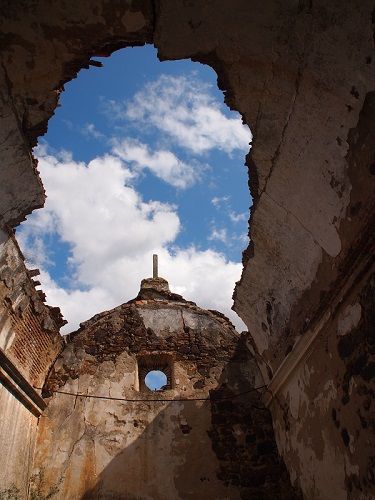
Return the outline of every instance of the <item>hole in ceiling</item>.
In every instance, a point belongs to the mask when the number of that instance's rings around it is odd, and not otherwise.
[[[48,197],[44,208],[33,213],[16,233],[29,264],[42,270],[40,280],[49,304],[59,306],[68,321],[64,332],[73,331],[80,323],[102,310],[111,308],[136,296],[141,279],[150,276],[151,254],[159,253],[160,275],[169,281],[171,289],[203,307],[220,310],[232,320],[240,331],[245,326],[231,309],[233,288],[242,273],[241,255],[247,244],[249,195],[244,157],[248,152],[252,134],[241,122],[240,114],[230,111],[223,102],[223,94],[217,87],[215,73],[210,67],[188,60],[159,63],[153,46],[122,49],[103,61],[103,68],[92,67],[81,71],[76,79],[68,83],[61,96],[60,107],[50,122],[48,132],[35,151]]]

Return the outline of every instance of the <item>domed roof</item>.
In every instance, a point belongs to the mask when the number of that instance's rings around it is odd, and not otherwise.
[[[77,357],[77,362],[72,364],[68,375],[57,360],[45,388],[45,395],[52,392],[63,384],[66,376],[72,377],[79,376],[91,365],[105,361],[113,361],[124,352],[136,356],[157,353],[172,355],[175,360],[195,361],[202,367],[207,366],[207,373],[213,361],[228,361],[233,356],[240,336],[228,318],[216,311],[202,309],[193,302],[185,300],[182,296],[171,292],[167,281],[155,275],[154,278],[143,279],[137,297],[111,310],[102,312],[81,324],[79,329],[67,336],[67,343],[61,356],[66,356],[70,352],[72,357]],[[80,360],[83,355],[85,359],[85,367]]]
[[[91,319],[81,324],[81,328],[77,333],[84,329],[91,328],[95,325],[101,323],[104,318],[107,325],[113,317],[124,317],[135,311],[142,321],[146,330],[151,331],[162,338],[170,333],[178,333],[182,331],[195,330],[203,331],[208,330],[218,333],[222,330],[236,334],[234,327],[227,317],[215,310],[206,310],[199,307],[194,302],[185,300],[181,295],[171,292],[167,280],[158,276],[158,263],[157,256],[153,255],[153,277],[143,279],[137,297],[120,306],[108,311],[96,315]]]

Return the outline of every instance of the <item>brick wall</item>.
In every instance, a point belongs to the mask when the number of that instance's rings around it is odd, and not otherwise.
[[[13,235],[3,229],[0,233],[0,347],[28,381],[31,385],[38,386],[42,385],[51,365],[60,351],[63,343],[58,331],[64,322],[58,308],[49,307],[44,303],[45,297],[42,291],[36,289],[37,282],[33,281],[32,276],[37,274],[37,271],[30,271],[26,268],[23,256]]]

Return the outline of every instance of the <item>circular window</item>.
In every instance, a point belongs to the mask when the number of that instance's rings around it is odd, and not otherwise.
[[[162,371],[158,370],[153,370],[148,372],[145,378],[145,384],[147,388],[153,391],[162,390],[167,384],[167,376]]]

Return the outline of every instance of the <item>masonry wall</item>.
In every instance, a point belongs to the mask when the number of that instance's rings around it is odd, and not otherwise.
[[[59,327],[63,322],[58,308],[50,308],[44,304],[43,292],[37,292],[30,271],[25,267],[24,259],[12,234],[4,228],[0,233],[0,407],[1,411],[0,426],[0,498],[13,498],[22,499],[27,497],[30,470],[32,462],[38,419],[44,408],[43,401],[34,388],[42,386],[52,363],[62,347],[62,340],[58,333]]]
[[[0,429],[1,454],[0,459],[0,499],[23,499],[27,498],[28,488],[38,421],[38,418],[32,413],[8,390],[2,385],[0,385],[0,406],[1,410]]]
[[[374,473],[375,455],[373,444],[375,429],[374,387],[375,365],[374,332],[375,268],[370,266],[355,286],[339,305],[328,322],[323,320],[321,329],[314,342],[313,349],[307,352],[303,363],[299,364],[272,400],[271,407],[274,418],[276,435],[293,482],[299,483],[307,498],[332,499],[367,499],[375,497],[375,477]],[[308,469],[315,471],[313,477]]]
[[[373,318],[375,305],[374,282],[374,226],[373,168],[375,136],[375,95],[373,91],[366,96],[356,126],[351,129],[348,136],[349,148],[346,157],[351,183],[350,202],[347,212],[348,218],[342,225],[341,242],[343,249],[333,265],[326,256],[319,266],[319,279],[303,296],[291,315],[288,338],[295,339],[286,349],[287,355],[275,373],[269,387],[270,391],[276,393],[271,406],[278,442],[294,481],[301,486],[307,498],[370,498],[375,495],[375,478],[373,472],[375,458],[374,449],[375,424],[373,416],[375,361]],[[332,274],[336,277],[334,285],[329,285],[329,278]],[[295,338],[292,331],[300,333]],[[269,315],[272,323],[273,311]]]
[[[297,351],[325,317],[324,331],[334,337],[335,319],[329,317],[333,300],[345,282],[354,287],[352,278],[374,251],[374,184],[373,95],[375,87],[374,27],[373,2],[310,1],[290,2],[271,1],[261,4],[247,0],[179,1],[134,1],[130,3],[83,1],[70,6],[38,0],[25,9],[25,3],[15,0],[8,5],[4,16],[0,74],[0,100],[3,126],[0,130],[0,209],[1,217],[12,226],[16,225],[32,210],[44,203],[44,193],[30,152],[39,135],[45,132],[48,120],[53,113],[65,82],[75,77],[81,68],[88,68],[94,55],[109,55],[113,50],[133,44],[154,43],[162,60],[188,58],[210,65],[215,69],[227,103],[240,112],[254,134],[252,153],[247,159],[250,188],[254,203],[251,214],[251,242],[243,257],[244,271],[235,293],[235,308],[247,325],[253,339],[249,344],[270,387],[278,386],[280,369],[293,364]],[[321,436],[316,429],[310,434],[308,420],[297,443],[293,437],[292,419],[284,428],[284,415],[273,409],[274,425],[280,429],[278,443],[295,476],[295,470],[307,497],[311,492],[310,485],[314,483],[318,496],[328,493],[322,485],[321,460],[314,459],[311,467],[308,452],[298,468],[288,457],[301,453],[301,446],[320,450]],[[309,397],[302,363],[293,374],[285,375],[292,385],[286,391],[297,394],[303,413],[305,397]],[[353,455],[343,441],[334,444],[362,477],[368,470],[358,455]],[[333,381],[338,386],[344,361],[331,368],[327,368],[319,380],[321,390]],[[342,473],[342,462],[338,463],[333,483],[342,496],[352,494]],[[354,421],[362,403],[353,399],[345,406]],[[309,359],[310,369],[319,372],[321,350]],[[375,442],[371,439],[362,445],[363,455],[367,457]],[[330,347],[335,358],[339,344],[332,341]],[[327,419],[326,411],[322,408],[320,418]]]
[[[249,498],[250,493],[257,498],[273,498],[281,492],[279,498],[294,499],[295,495],[285,466],[278,456],[270,414],[263,406],[260,391],[254,389],[262,385],[261,375],[252,357],[239,342],[244,342],[224,316],[201,310],[191,303],[170,303],[166,300],[142,300],[96,316],[73,335],[55,364],[44,389],[45,396],[50,397],[48,407],[40,420],[31,487],[32,494],[39,498],[73,499],[88,498],[152,498],[156,500],[198,498]],[[161,392],[139,391],[138,371],[140,360],[146,357],[170,357],[172,365],[172,388]],[[178,401],[178,399],[203,399],[199,401]],[[120,399],[142,399],[133,402]]]
[[[30,490],[40,498],[76,499],[87,498],[146,498],[163,499],[194,498],[198,494],[206,498],[240,498],[239,492],[218,480],[216,473],[219,468],[219,462],[212,450],[210,439],[207,433],[211,426],[210,403],[198,402],[163,402],[164,397],[173,398],[182,393],[178,390],[169,391],[165,394],[145,394],[132,390],[136,365],[133,358],[125,354],[119,356],[115,363],[105,362],[98,366],[94,374],[80,377],[63,385],[63,390],[75,393],[78,389],[84,393],[123,398],[144,398],[146,402],[118,402],[55,394],[40,422],[36,456]],[[191,385],[186,385],[188,372],[196,369],[195,365],[176,367],[180,383],[185,385],[184,396],[207,396],[206,391],[193,391]]]
[[[42,291],[35,288],[39,282],[33,280],[32,277],[39,274],[38,270],[31,271],[26,268],[23,256],[14,237],[8,230],[0,230],[0,347],[7,356],[17,367],[32,385],[39,386],[43,384],[50,367],[62,347],[63,343],[57,331],[64,322],[58,308],[45,305],[45,296]]]

